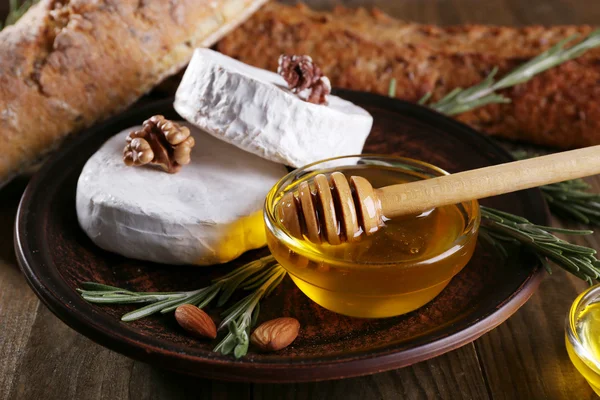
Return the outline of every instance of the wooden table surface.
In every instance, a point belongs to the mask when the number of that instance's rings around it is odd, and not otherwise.
[[[558,270],[546,278],[529,302],[506,322],[474,342],[442,356],[402,369],[359,378],[308,384],[240,384],[218,382],[181,376],[130,359],[99,346],[66,326],[41,304],[26,283],[18,268],[13,251],[13,222],[20,196],[27,182],[23,177],[0,191],[0,399],[179,399],[183,398],[288,399],[365,399],[588,399],[596,396],[570,363],[564,345],[564,320],[570,304],[586,285]],[[600,19],[600,1],[550,0],[362,0],[316,0],[308,3],[320,9],[343,3],[350,6],[375,5],[402,19],[445,24],[472,22],[520,25],[533,23],[548,24],[598,23]],[[599,233],[589,237],[568,239],[598,249]],[[600,177],[588,180],[600,191]],[[8,1],[4,0],[0,6],[5,12]],[[566,225],[555,219],[555,225]]]

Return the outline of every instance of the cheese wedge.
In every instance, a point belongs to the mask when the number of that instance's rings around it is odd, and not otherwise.
[[[208,265],[230,261],[248,250],[265,246],[266,241],[262,211],[265,196],[271,188],[287,171],[285,167],[248,153],[215,138],[188,124],[181,122],[189,127],[196,142],[190,164],[184,166],[179,173],[169,174],[150,166],[126,167],[122,160],[122,152],[127,134],[136,127],[120,133],[109,140],[88,160],[79,178],[76,195],[76,209],[80,225],[93,242],[103,249],[132,258],[170,264],[185,264]]]
[[[290,91],[284,79],[276,73],[252,67],[209,49],[196,49],[176,94],[174,107],[183,118],[214,136],[247,151],[272,161],[295,167],[300,167],[312,162],[336,156],[360,154],[372,126],[373,119],[367,111],[339,97],[328,95],[328,105],[318,105],[306,102]]]

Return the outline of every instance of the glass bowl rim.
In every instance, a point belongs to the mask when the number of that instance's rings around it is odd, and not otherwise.
[[[579,339],[575,329],[577,311],[582,307],[584,307],[594,303],[600,300],[600,284],[597,284],[588,288],[575,299],[570,307],[565,320],[565,330],[567,338],[573,347],[574,351],[578,357],[584,361],[588,366],[593,368],[596,372],[600,374],[600,360],[597,360],[584,346]]]
[[[381,154],[367,153],[356,155],[347,155],[320,160],[292,170],[278,181],[269,192],[265,200],[263,212],[263,217],[265,224],[265,229],[269,230],[277,239],[282,241],[290,249],[295,250],[294,242],[298,240],[291,237],[278,223],[273,213],[274,207],[268,207],[273,203],[285,184],[291,178],[317,165],[339,160],[356,158],[367,159],[374,159],[382,161],[391,161],[415,164],[427,170],[435,172],[440,176],[449,175],[450,173],[441,168],[423,161],[401,156]],[[302,253],[309,257],[313,256],[326,262],[338,266],[348,268],[371,267],[376,266],[380,267],[411,268],[430,263],[432,259],[441,257],[445,258],[465,247],[470,241],[476,239],[479,228],[481,216],[477,200],[471,200],[460,204],[470,205],[472,212],[461,234],[443,251],[419,261],[402,263],[392,261],[388,262],[364,263],[351,262],[337,258],[323,259],[323,255],[303,249]]]

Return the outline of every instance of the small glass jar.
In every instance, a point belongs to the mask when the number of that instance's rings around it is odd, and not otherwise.
[[[266,198],[264,213],[268,245],[272,253],[300,289],[310,298],[323,307],[338,313],[355,317],[378,318],[400,315],[414,310],[429,302],[443,290],[454,276],[469,262],[475,248],[480,219],[479,207],[476,200],[455,205],[455,221],[447,221],[460,228],[446,231],[443,223],[436,225],[436,235],[454,235],[445,237],[442,247],[428,246],[428,253],[400,260],[380,257],[370,260],[359,257],[352,259],[352,248],[348,247],[343,258],[320,252],[306,240],[298,239],[290,235],[277,217],[276,207],[279,201],[286,193],[295,191],[300,182],[309,180],[319,173],[327,174],[336,171],[349,174],[360,174],[363,167],[376,188],[392,183],[379,180],[379,186],[375,186],[378,175],[392,174],[406,176],[410,181],[449,174],[433,165],[411,159],[389,156],[362,155],[341,157],[317,162],[291,172],[275,185]],[[351,242],[341,246],[354,246]]]
[[[577,297],[573,303],[567,316],[565,324],[565,341],[567,350],[569,357],[576,368],[584,377],[596,393],[600,396],[600,361],[598,357],[600,354],[600,285],[596,285],[586,290]]]

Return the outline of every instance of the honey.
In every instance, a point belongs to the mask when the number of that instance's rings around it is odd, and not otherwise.
[[[566,346],[569,357],[576,368],[584,377],[596,393],[600,396],[600,299],[596,298],[600,295],[600,287],[596,286],[580,295],[573,305],[567,320]]]
[[[478,210],[470,203],[466,205],[453,205],[436,208],[420,215],[407,216],[386,221],[384,227],[369,235],[363,234],[360,240],[339,245],[319,244],[291,237],[275,217],[274,226],[267,225],[267,241],[272,253],[300,289],[311,299],[325,308],[348,316],[377,318],[403,314],[419,308],[437,296],[449,282],[467,263],[471,257],[475,246]],[[294,191],[302,181],[310,182],[317,173],[329,174],[335,170],[343,173],[347,176],[361,176],[369,180],[374,188],[428,178],[430,174],[421,170],[381,165],[355,164],[331,169],[319,169],[306,174],[275,193],[271,193],[274,205],[287,192]]]

